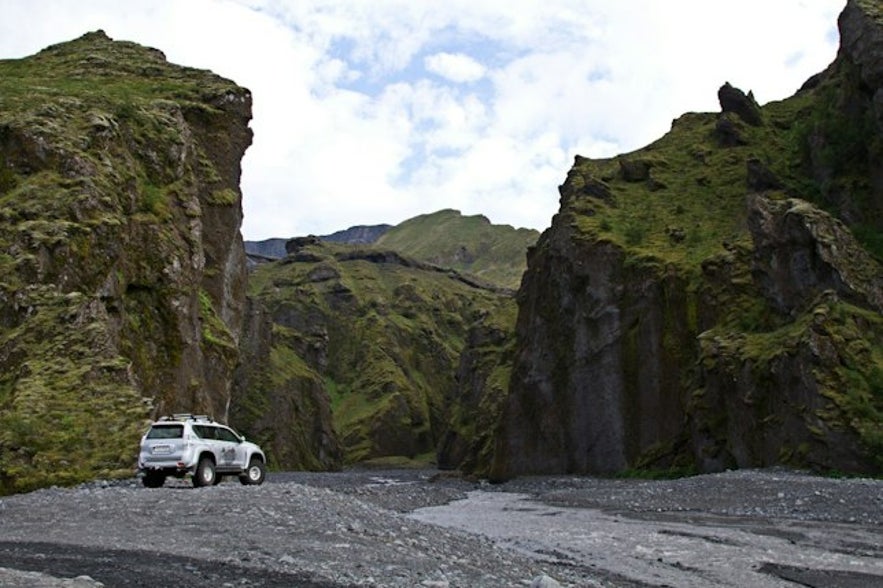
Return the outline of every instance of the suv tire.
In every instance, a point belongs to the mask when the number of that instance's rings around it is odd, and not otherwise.
[[[161,473],[153,472],[147,472],[142,479],[143,485],[148,488],[158,488],[163,486],[165,481],[166,476]]]
[[[202,457],[199,461],[193,477],[193,483],[194,487],[200,487],[213,485],[217,477],[214,463],[210,457]]]
[[[250,461],[245,474],[239,476],[240,482],[244,485],[259,485],[264,482],[266,475],[266,468],[264,463],[258,458],[253,457]]]

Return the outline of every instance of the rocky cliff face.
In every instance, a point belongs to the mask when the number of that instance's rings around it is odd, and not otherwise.
[[[472,278],[388,250],[323,242],[315,236],[289,240],[285,259],[256,267],[250,279],[250,292],[256,307],[265,308],[262,328],[249,328],[245,341],[256,350],[244,364],[234,400],[236,414],[273,448],[282,467],[329,470],[347,463],[424,464],[434,461],[440,444],[442,465],[454,467],[487,451],[499,403],[487,398],[485,382],[497,396],[503,396],[508,382],[508,365],[499,366],[500,350],[513,333],[514,303],[510,292],[489,287]]]
[[[883,467],[883,321],[881,317],[881,239],[883,104],[883,26],[877,2],[850,0],[840,19],[842,46],[836,62],[789,100],[759,107],[751,96],[725,84],[720,91],[720,114],[687,114],[675,122],[670,133],[645,149],[610,160],[591,161],[578,157],[561,190],[561,210],[530,254],[521,290],[512,383],[495,447],[492,476],[503,478],[524,473],[615,472],[636,468],[712,471],[724,468],[786,464],[830,470],[879,473]]]
[[[199,411],[227,419],[245,300],[245,259],[240,233],[240,159],[251,140],[249,92],[211,73],[170,65],[159,51],[112,40],[98,32],[49,48],[30,58],[0,62],[0,236],[3,245],[0,317],[0,491],[14,491],[45,484],[70,482],[122,469],[130,474],[138,437],[148,416],[173,411]]]
[[[314,337],[294,337],[274,325],[274,314],[258,300],[249,298],[247,306],[246,319],[240,344],[241,361],[236,373],[231,414],[232,421],[252,435],[266,451],[270,465],[286,469],[337,470],[343,462],[343,451],[333,424],[330,399],[321,373],[308,367],[303,358],[311,360],[317,365],[324,365],[327,339],[321,331]]]

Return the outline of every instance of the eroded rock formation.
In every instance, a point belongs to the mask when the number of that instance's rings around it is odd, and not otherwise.
[[[43,484],[69,482],[119,470],[131,472],[137,441],[149,416],[174,411],[200,411],[226,420],[244,310],[246,274],[241,235],[240,159],[250,143],[251,97],[249,91],[212,73],[170,65],[160,51],[113,40],[100,31],[49,48],[27,59],[0,62],[0,193],[2,200],[3,283],[0,289],[0,378],[0,491],[18,490]]]
[[[883,339],[881,246],[881,97],[883,90],[883,25],[877,2],[850,0],[840,19],[842,45],[836,61],[791,99],[761,107],[749,96],[726,84],[720,91],[721,114],[688,114],[674,122],[671,133],[644,149],[616,159],[593,161],[578,157],[561,190],[561,210],[531,253],[521,290],[512,381],[493,460],[494,478],[531,473],[610,473],[636,468],[699,471],[784,464],[827,470],[879,473],[883,467]],[[651,169],[655,186],[646,183]]]

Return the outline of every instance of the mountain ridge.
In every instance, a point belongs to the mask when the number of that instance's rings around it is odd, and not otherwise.
[[[459,210],[443,209],[437,212],[419,215],[395,225],[359,225],[316,238],[323,241],[355,245],[374,245],[378,248],[397,251],[409,257],[447,268],[513,289],[517,287],[526,264],[525,257],[527,248],[533,245],[540,233],[532,229],[516,229],[508,225],[495,225],[482,215],[464,216]],[[294,237],[290,239],[275,238],[257,242],[245,241],[245,247],[254,264],[283,258],[288,254],[287,247],[288,242],[308,237]]]

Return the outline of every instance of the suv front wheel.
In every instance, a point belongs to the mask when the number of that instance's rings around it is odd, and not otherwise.
[[[244,485],[258,485],[262,484],[266,476],[266,471],[265,464],[258,458],[253,457],[250,461],[248,468],[243,475],[239,476],[240,482]]]
[[[214,463],[210,457],[202,457],[199,461],[193,477],[193,485],[196,487],[210,486],[214,484],[217,476]]]

